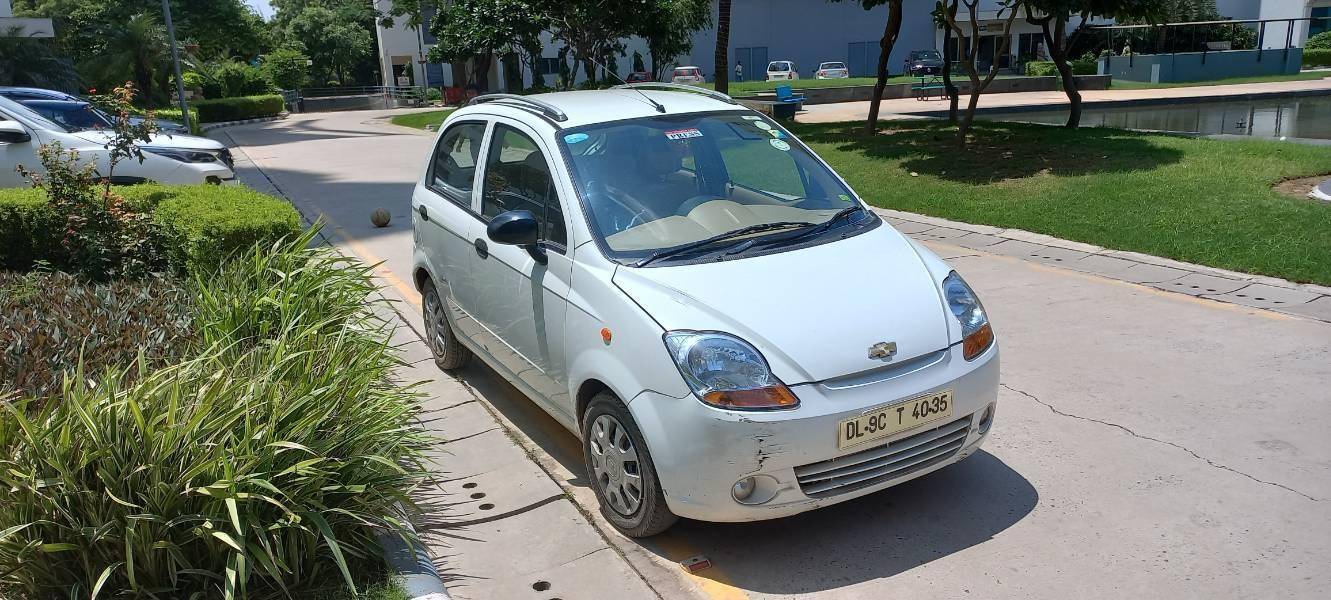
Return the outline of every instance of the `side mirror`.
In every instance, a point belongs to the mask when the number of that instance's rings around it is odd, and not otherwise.
[[[500,214],[493,218],[487,227],[487,238],[499,244],[519,246],[525,248],[538,263],[545,264],[546,258],[545,251],[538,245],[539,235],[539,222],[531,212],[526,210],[512,210]]]
[[[21,143],[31,141],[31,136],[21,124],[15,121],[8,120],[0,121],[0,142],[11,143]]]

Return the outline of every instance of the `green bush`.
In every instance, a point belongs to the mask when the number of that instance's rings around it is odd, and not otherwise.
[[[1331,31],[1324,31],[1308,38],[1305,44],[1305,51],[1314,49],[1323,50],[1331,50]]]
[[[1316,67],[1331,66],[1331,48],[1323,49],[1320,48],[1316,49],[1305,49],[1302,61],[1304,67]]]
[[[234,61],[229,61],[220,65],[216,71],[216,75],[222,86],[223,97],[227,98],[252,96],[266,94],[272,91],[270,83],[260,68],[246,63]]]
[[[0,271],[0,398],[12,391],[26,397],[45,398],[59,393],[65,376],[74,376],[80,365],[91,378],[110,368],[120,369],[142,356],[146,366],[155,367],[180,356],[189,344],[193,296],[176,280],[157,277],[101,283],[89,282],[64,273]]]
[[[442,101],[443,97],[442,91],[440,89],[431,87],[433,88],[427,88],[426,99],[430,102],[437,102]]]
[[[231,255],[258,245],[267,246],[277,239],[294,237],[302,231],[300,214],[286,201],[242,187],[201,185],[160,188],[166,195],[157,203],[154,214],[168,262],[171,266],[191,272],[212,272]]]
[[[396,514],[425,476],[420,457],[431,441],[417,426],[418,397],[389,379],[398,361],[389,342],[388,325],[376,316],[377,302],[370,267],[345,260],[327,249],[307,248],[313,232],[273,249],[258,249],[211,278],[198,278],[196,329],[203,344],[197,357],[143,375],[133,384],[114,374],[90,386],[76,379],[58,398],[39,404],[27,401],[0,405],[0,484],[6,491],[0,506],[0,587],[30,598],[119,597],[193,598],[306,597],[303,591],[337,580],[353,586],[353,573],[379,572],[383,568],[378,536],[387,533],[413,539]]]
[[[193,103],[193,107],[197,111],[200,121],[206,123],[240,120],[263,117],[276,116],[284,110],[284,101],[281,95],[261,95],[255,96],[202,100]]]
[[[1058,76],[1058,72],[1054,61],[1031,61],[1026,63],[1026,75],[1031,76]]]
[[[291,49],[281,49],[264,56],[263,70],[267,78],[276,88],[286,90],[293,90],[303,86],[307,80],[309,67],[307,63],[310,59],[299,50]]]
[[[152,213],[157,247],[163,251],[169,264],[178,270],[213,270],[224,257],[255,244],[266,246],[283,237],[291,237],[299,233],[301,220],[298,212],[286,201],[239,186],[219,186],[204,184],[185,186],[147,184],[114,188],[131,208]],[[41,190],[21,188],[0,190],[0,270],[27,271],[42,261],[57,269],[70,269],[61,246],[65,222],[50,205]]]

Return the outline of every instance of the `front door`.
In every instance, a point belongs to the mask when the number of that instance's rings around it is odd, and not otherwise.
[[[515,121],[497,119],[489,139],[481,181],[480,226],[473,242],[470,311],[481,326],[481,337],[476,340],[493,359],[552,408],[571,417],[574,410],[569,399],[564,351],[564,327],[571,271],[564,214],[552,169],[553,149],[547,148],[533,130]],[[486,237],[484,225],[499,214],[512,210],[529,210],[542,222],[541,236],[545,265],[527,248],[495,243]]]
[[[0,140],[0,188],[28,187],[28,180],[17,172],[16,167],[23,166],[39,173],[44,170],[39,159],[37,151],[41,143],[35,131],[0,111],[0,121],[7,121],[20,124],[31,136],[30,140],[23,142],[8,142]]]

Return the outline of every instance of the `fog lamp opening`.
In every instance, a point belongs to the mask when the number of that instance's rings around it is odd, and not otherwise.
[[[979,422],[977,429],[981,435],[986,434],[992,424],[995,407],[993,403],[990,403],[986,408]]]

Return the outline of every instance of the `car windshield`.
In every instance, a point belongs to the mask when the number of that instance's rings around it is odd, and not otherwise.
[[[837,62],[830,62],[824,63],[821,66],[822,69],[844,69],[845,67],[843,63]]]
[[[791,70],[789,62],[780,61],[782,62],[774,62],[769,64],[768,71],[787,71]]]
[[[941,57],[938,52],[930,50],[932,51],[921,51],[916,53],[916,60],[941,60]]]
[[[690,76],[694,75],[697,70],[696,69],[682,68],[678,68],[674,71],[674,75],[679,76]]]
[[[52,131],[65,132],[70,132],[67,128],[50,120],[38,113],[25,106],[4,97],[0,97],[0,110],[15,116],[27,119],[42,128]]]
[[[857,205],[850,190],[808,150],[772,121],[753,113],[732,112],[665,116],[593,125],[567,131],[561,141],[573,167],[574,177],[596,235],[615,258],[632,259],[750,227],[781,223],[821,224],[846,208]]]
[[[58,104],[41,104],[29,107],[51,120],[63,126],[69,131],[104,128],[110,126],[110,121],[90,104],[62,103]]]

